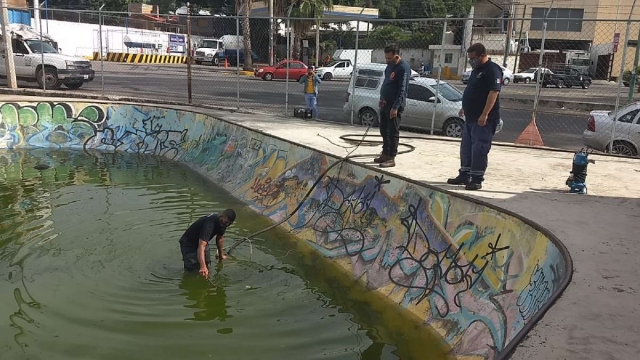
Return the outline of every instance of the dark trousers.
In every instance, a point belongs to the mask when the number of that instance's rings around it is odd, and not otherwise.
[[[479,126],[477,122],[465,122],[463,129],[462,139],[460,147],[460,161],[461,159],[460,175],[467,178],[471,178],[471,182],[480,183],[484,181],[484,174],[488,165],[488,155],[491,148],[493,136],[494,136],[497,124],[497,121],[488,120],[485,126]]]
[[[392,108],[392,104],[384,102],[386,103],[380,108],[380,131],[383,141],[383,153],[391,157],[395,157],[397,155],[399,140],[399,133],[402,109],[403,108],[398,109],[398,113],[396,119],[390,119],[390,113]]]
[[[197,249],[189,248],[180,243],[181,252],[184,265],[184,270],[188,272],[196,272],[200,270],[200,265],[197,254]],[[207,245],[205,249],[205,261],[207,265],[207,268],[210,268],[211,262],[210,252],[209,249],[209,245]]]

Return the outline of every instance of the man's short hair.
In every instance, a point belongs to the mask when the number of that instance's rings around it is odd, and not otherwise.
[[[394,55],[400,54],[399,53],[399,47],[397,44],[393,43],[394,44],[389,44],[385,46],[384,51],[385,54],[391,53]]]
[[[477,56],[482,56],[487,54],[486,47],[481,43],[474,43],[476,44],[472,44],[467,50],[467,53],[473,53]]]
[[[232,209],[227,209],[223,211],[222,215],[223,215],[232,222],[234,222],[236,218],[236,214],[234,210]]]

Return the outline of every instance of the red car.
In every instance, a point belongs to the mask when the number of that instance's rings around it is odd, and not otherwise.
[[[264,80],[269,81],[273,79],[286,79],[287,75],[287,61],[289,64],[289,79],[293,81],[298,81],[299,79],[307,74],[307,66],[303,62],[294,60],[283,60],[275,66],[271,66],[261,67],[255,70],[254,75]]]

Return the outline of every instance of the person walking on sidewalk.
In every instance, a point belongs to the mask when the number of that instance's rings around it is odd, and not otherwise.
[[[467,51],[469,62],[473,69],[463,95],[462,108],[459,115],[465,119],[460,147],[460,167],[458,177],[449,179],[447,184],[458,185],[466,185],[466,190],[480,190],[488,164],[488,155],[497,126],[500,120],[500,110],[499,95],[501,88],[503,76],[503,72],[500,66],[489,59],[484,45],[479,42],[470,46]]]
[[[373,160],[383,168],[395,166],[395,157],[397,153],[399,141],[399,132],[401,117],[403,111],[406,105],[406,101],[411,73],[411,69],[408,63],[399,56],[399,47],[395,44],[390,44],[385,47],[384,51],[387,64],[384,81],[380,91],[379,111],[380,117],[380,132],[383,139],[383,147],[381,156]]]
[[[311,67],[308,68],[307,76],[302,76],[299,81],[304,87],[304,93],[307,110],[308,109],[312,110],[312,114],[314,119],[318,119],[317,101],[318,91],[318,85],[322,83],[321,79],[316,75],[314,69]]]

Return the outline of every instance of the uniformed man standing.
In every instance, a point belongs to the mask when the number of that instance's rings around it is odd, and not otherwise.
[[[468,48],[467,52],[472,70],[467,86],[463,94],[462,107],[459,115],[465,118],[460,151],[460,158],[461,166],[459,170],[459,175],[455,178],[448,179],[448,183],[454,185],[466,185],[466,190],[480,190],[488,164],[488,155],[496,129],[500,119],[500,112],[499,95],[501,88],[503,76],[502,68],[488,58],[485,46],[480,43],[475,43]]]
[[[401,117],[405,107],[411,73],[411,69],[408,63],[400,57],[399,48],[396,44],[390,44],[385,47],[384,51],[387,64],[384,81],[381,87],[379,104],[380,116],[380,131],[383,141],[383,149],[381,155],[373,160],[381,167],[386,168],[395,166],[395,157],[397,154],[399,143],[399,133]]]

